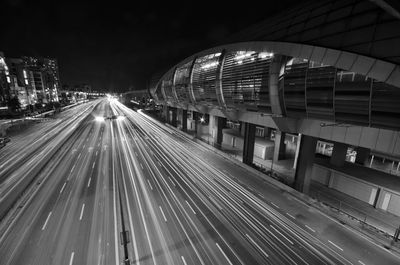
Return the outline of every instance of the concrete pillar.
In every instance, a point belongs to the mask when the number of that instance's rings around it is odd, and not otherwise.
[[[199,113],[195,111],[193,111],[193,119],[195,126],[195,136],[199,135],[198,134],[198,129],[199,117]]]
[[[187,111],[186,109],[182,109],[182,131],[187,132]]]
[[[242,126],[244,129],[244,137],[243,156],[243,163],[250,165],[252,165],[253,161],[254,150],[255,138],[256,125],[255,124],[247,123],[243,123]]]
[[[343,166],[345,161],[348,147],[348,145],[341,143],[335,142],[333,148],[332,155],[330,160],[330,164],[339,167]]]
[[[175,127],[177,127],[177,108],[171,107],[172,116],[171,125]]]
[[[170,118],[169,113],[169,109],[168,105],[164,105],[163,108],[163,113],[164,111],[163,115],[165,119],[165,122],[168,123],[169,123],[169,119],[170,121],[169,116]]]
[[[284,142],[285,138],[285,132],[282,132],[278,130],[276,130],[275,136],[274,155],[273,157],[274,161],[285,159],[285,148],[286,146]]]
[[[226,123],[227,119],[222,117],[217,117],[217,127],[216,142],[217,146],[221,146],[222,145],[223,137],[223,130],[226,126]]]
[[[295,175],[294,188],[297,190],[306,194],[308,194],[309,190],[311,179],[312,170],[315,156],[315,151],[317,142],[317,138],[310,136],[305,135],[301,135],[300,146],[299,154],[296,167]]]
[[[357,155],[356,153],[356,158],[355,163],[362,165],[364,165],[368,158],[370,154],[370,149],[361,147],[357,147],[356,149]]]
[[[294,161],[293,165],[293,169],[296,169],[297,163],[298,158],[300,150],[301,134],[298,134],[296,145],[296,149]]]

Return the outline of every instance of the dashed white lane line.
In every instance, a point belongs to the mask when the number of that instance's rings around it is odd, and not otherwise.
[[[286,213],[287,215],[293,219],[294,219],[296,218],[292,215],[288,213]]]
[[[340,250],[343,251],[343,249],[331,241],[329,239],[328,242]]]
[[[153,190],[153,188],[148,178],[147,180],[149,187],[150,185],[151,190]]]
[[[189,202],[185,200],[185,201],[193,213],[196,215],[196,213],[192,207],[189,203]]]
[[[50,212],[47,217],[45,222],[42,228],[43,231],[45,229],[50,217],[52,213],[53,212]]]
[[[79,220],[82,220],[84,210],[85,206],[85,204],[83,204],[81,210],[80,216]]]
[[[305,225],[306,228],[315,233],[315,230],[310,227],[307,225]]]
[[[181,258],[184,265],[188,265],[187,264],[184,257],[182,255]]]
[[[91,176],[88,181],[87,187],[90,187],[91,180]]]
[[[78,158],[79,159],[81,155],[81,153],[79,153]]]
[[[216,245],[225,258],[229,263],[230,265],[234,265],[232,263],[225,253],[219,245],[217,242]]]
[[[140,163],[140,166],[142,170],[144,169],[142,163]]]
[[[166,223],[167,221],[167,219],[163,211],[161,206],[159,206],[159,208],[165,221]]]
[[[264,249],[260,247],[248,234],[246,234],[246,238],[247,236],[251,242],[265,255],[263,256],[269,257],[269,255],[263,250]]]
[[[94,169],[95,163],[96,162],[93,162],[92,169]]]
[[[97,156],[98,155],[98,151],[96,151],[95,155]]]
[[[66,183],[65,181],[60,191],[60,195],[62,193],[64,188],[65,188],[66,184]]]
[[[360,263],[362,265],[366,265],[366,264],[359,260],[358,259],[358,263]]]
[[[170,177],[168,177],[172,184],[176,187],[175,183],[173,181]]]
[[[280,235],[287,240],[290,244],[294,245],[293,242],[280,232],[274,227],[275,226],[270,225],[271,228]]]
[[[275,206],[275,207],[279,209],[280,207],[275,204],[276,203],[271,202],[271,204]]]
[[[83,146],[83,150],[85,148],[86,144],[84,144]]]
[[[136,156],[138,156],[137,152],[136,151],[134,152]]]
[[[74,252],[72,252],[71,255],[69,265],[72,265],[73,264],[74,256]]]

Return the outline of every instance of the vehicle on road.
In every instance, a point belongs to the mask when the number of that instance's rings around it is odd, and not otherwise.
[[[8,141],[9,143],[11,139],[8,137],[0,137],[0,148],[4,147]]]

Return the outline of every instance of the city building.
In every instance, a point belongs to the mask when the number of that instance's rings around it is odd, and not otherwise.
[[[150,91],[156,102],[163,106],[163,117],[168,122],[184,131],[191,131],[199,137],[223,149],[234,152],[248,165],[268,166],[271,172],[277,165],[284,167],[287,173],[292,175],[288,183],[298,191],[308,194],[322,191],[337,200],[336,194],[343,194],[389,214],[400,216],[400,89],[400,74],[399,51],[391,47],[397,47],[400,39],[400,13],[379,1],[326,0],[311,2],[278,15],[233,36],[220,45],[194,54],[172,67],[151,86]],[[394,225],[389,233],[396,230]]]

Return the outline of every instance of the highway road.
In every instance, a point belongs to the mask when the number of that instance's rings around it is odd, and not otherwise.
[[[0,152],[0,208],[7,202],[7,198],[26,178],[31,179],[23,200],[19,199],[13,215],[7,214],[2,220],[6,225],[0,237],[0,264],[125,264],[157,264],[344,264],[400,264],[399,258],[332,220],[240,166],[195,142],[185,135],[157,121],[141,112],[132,111],[117,101],[104,99],[86,104],[63,115],[59,122],[43,123],[29,139],[19,138],[17,142]],[[101,119],[112,116],[116,119]]]

